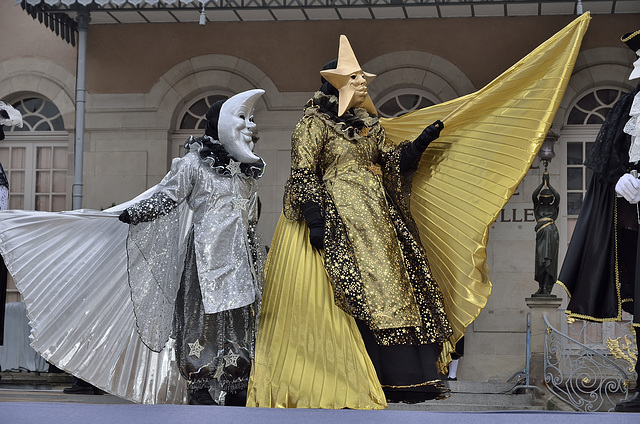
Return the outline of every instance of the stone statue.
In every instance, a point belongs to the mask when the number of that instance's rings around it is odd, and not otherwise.
[[[535,230],[536,234],[535,279],[539,284],[539,288],[537,292],[532,295],[534,297],[547,296],[552,296],[551,291],[557,279],[558,261],[559,237],[558,229],[555,224],[559,211],[559,206],[560,198],[559,193],[549,184],[549,174],[546,170],[543,175],[543,181],[533,192],[532,197],[536,222]]]

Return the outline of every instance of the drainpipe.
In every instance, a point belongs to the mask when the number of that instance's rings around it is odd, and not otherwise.
[[[74,181],[72,193],[72,209],[82,209],[83,163],[84,136],[85,128],[86,64],[86,57],[87,35],[90,19],[90,15],[88,10],[82,10],[78,12],[76,19],[78,26],[78,53],[77,66],[76,89],[76,120],[75,135],[74,158]]]

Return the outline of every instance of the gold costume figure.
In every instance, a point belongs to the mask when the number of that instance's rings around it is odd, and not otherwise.
[[[336,123],[321,111],[335,107],[331,97],[318,93],[309,103],[304,116],[297,126],[292,137],[292,174],[287,184],[284,203],[284,213],[287,218],[296,220],[301,218],[300,205],[319,196],[330,229],[325,232],[324,260],[337,296],[338,306],[355,317],[367,323],[372,329],[385,330],[382,344],[444,342],[450,333],[442,304],[442,297],[431,276],[421,245],[409,236],[414,226],[410,218],[404,193],[408,187],[398,169],[400,153],[408,144],[397,146],[387,140],[376,119],[361,109],[356,110],[367,129],[366,136]],[[419,304],[429,297],[429,310],[424,313],[440,323],[436,326],[423,325]],[[406,327],[413,327],[420,334],[408,340]],[[411,248],[403,251],[402,235]],[[405,262],[410,262],[411,277]],[[420,296],[427,291],[429,296]]]
[[[269,252],[265,272],[266,281],[256,345],[256,356],[249,387],[247,406],[374,409],[386,408],[386,397],[372,361],[369,335],[360,332],[365,322],[381,346],[442,346],[441,363],[445,363],[452,347],[485,305],[491,289],[485,259],[488,230],[528,170],[552,122],[570,76],[590,16],[585,13],[479,92],[400,117],[374,124],[377,118],[365,111],[331,115],[319,107],[320,95],[310,101],[292,139],[292,176],[286,188],[285,205]],[[446,130],[425,152],[414,175],[399,173],[400,152],[407,140],[414,140],[427,123],[445,115]],[[413,287],[413,294],[371,290],[379,281],[361,272],[384,258],[392,272],[399,272],[394,258],[393,231],[401,251],[408,280],[396,280],[397,287]],[[301,200],[321,204],[326,222],[324,252],[310,246],[311,232],[298,208]],[[393,232],[362,236],[360,227],[363,217],[360,207],[370,216],[388,210],[388,221],[366,222],[368,229],[392,228]],[[367,237],[381,237],[375,241],[384,254],[368,254],[366,260],[357,256],[372,249]],[[334,152],[324,152],[312,141],[320,139],[333,144]],[[386,206],[379,202],[379,192],[369,185],[384,187]],[[413,328],[415,308],[425,325]],[[398,304],[388,309],[387,297],[400,299]],[[306,140],[301,150],[295,148],[297,138]],[[437,381],[423,381],[424,386],[438,387]],[[347,179],[352,184],[347,191],[342,188]],[[316,175],[316,164],[324,172]]]

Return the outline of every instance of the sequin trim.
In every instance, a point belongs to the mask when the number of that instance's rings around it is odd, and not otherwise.
[[[128,208],[127,209],[130,219],[132,225],[136,225],[142,222],[148,222],[153,221],[160,217],[168,214],[177,207],[178,203],[165,194],[160,192],[153,195],[149,198],[143,200]]]

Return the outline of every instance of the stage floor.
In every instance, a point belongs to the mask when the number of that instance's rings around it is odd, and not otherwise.
[[[61,391],[33,390],[0,390],[0,422],[5,423],[39,424],[44,423],[85,424],[123,424],[194,423],[209,422],[217,424],[233,423],[298,424],[330,424],[337,423],[360,424],[383,424],[399,423],[404,424],[447,423],[452,422],[482,424],[549,424],[553,423],[572,424],[640,424],[640,414],[630,413],[589,413],[554,411],[509,411],[449,412],[386,410],[380,411],[293,409],[278,409],[177,405],[136,405],[110,395],[65,395]]]

